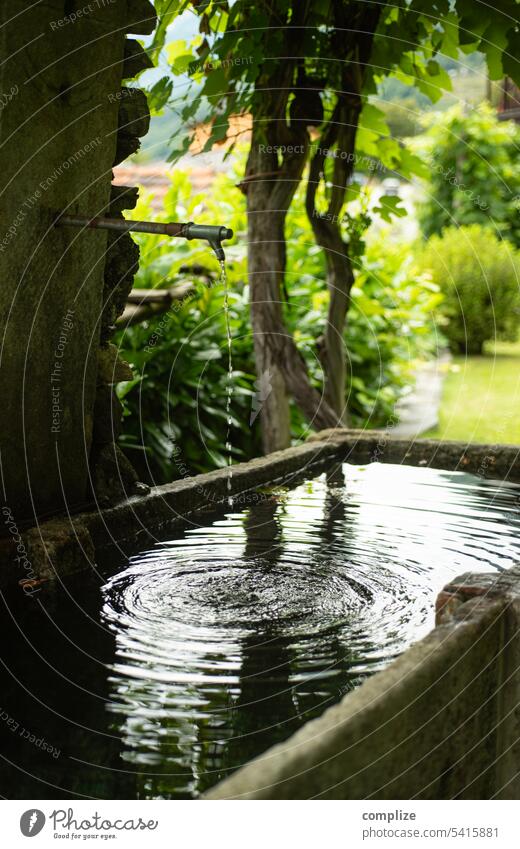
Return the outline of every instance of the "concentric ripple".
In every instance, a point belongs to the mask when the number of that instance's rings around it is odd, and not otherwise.
[[[348,466],[288,490],[264,493],[256,504],[228,513],[208,527],[197,527],[132,559],[127,569],[110,580],[104,588],[104,619],[116,633],[116,661],[112,670],[112,706],[124,739],[124,759],[142,772],[142,796],[194,797],[253,756],[285,737],[385,664],[432,626],[434,597],[445,582],[461,572],[508,568],[519,559],[520,488],[457,473],[375,464],[365,468]]]

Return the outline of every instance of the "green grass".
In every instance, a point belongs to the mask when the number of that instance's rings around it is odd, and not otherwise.
[[[499,343],[491,344],[483,357],[454,357],[445,380],[438,427],[421,436],[442,439],[462,440],[467,442],[506,443],[520,444],[520,343]]]

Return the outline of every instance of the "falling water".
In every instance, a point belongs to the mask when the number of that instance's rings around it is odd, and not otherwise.
[[[221,272],[221,281],[224,287],[224,309],[228,355],[228,366],[226,392],[227,396],[226,401],[226,407],[227,427],[225,447],[226,451],[228,474],[227,479],[228,501],[230,507],[233,503],[233,499],[231,495],[232,485],[232,448],[230,436],[232,422],[231,413],[231,407],[233,392],[232,340],[231,332],[229,306],[229,288],[225,260],[220,260]]]

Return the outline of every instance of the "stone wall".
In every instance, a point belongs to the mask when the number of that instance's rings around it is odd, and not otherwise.
[[[59,211],[93,216],[109,212],[118,215],[135,204],[135,191],[111,190],[111,168],[138,147],[137,137],[148,129],[145,96],[122,94],[121,80],[133,76],[149,62],[136,40],[124,38],[127,33],[151,33],[157,20],[149,0],[48,0],[43,4],[28,4],[20,0],[1,4],[0,125],[1,172],[0,177],[0,379],[3,391],[0,411],[2,498],[19,520],[91,500],[90,465],[94,484],[110,495],[105,468],[113,462],[117,411],[110,387],[114,377],[107,362],[115,362],[107,341],[136,267],[138,253],[130,238],[107,239],[107,233],[53,227]]]
[[[141,489],[136,474],[117,443],[120,433],[122,408],[113,388],[117,382],[134,377],[130,367],[119,360],[117,350],[109,341],[116,324],[116,320],[123,312],[139,262],[139,249],[129,234],[108,231],[103,286],[103,305],[100,324],[100,345],[97,355],[97,378],[90,466],[90,489],[98,502],[105,503],[130,496]],[[150,116],[145,93],[135,86],[120,85],[108,98],[118,103],[118,120],[115,134],[116,147],[113,165],[117,165],[140,148],[140,140],[149,130]],[[137,40],[126,38],[124,42],[124,56],[122,75],[124,83],[153,64]],[[123,213],[135,208],[138,197],[138,187],[112,186],[106,213],[109,217],[124,218]],[[128,20],[139,22],[132,24],[133,31],[151,33],[156,23],[155,13],[147,0],[129,4],[134,9]]]

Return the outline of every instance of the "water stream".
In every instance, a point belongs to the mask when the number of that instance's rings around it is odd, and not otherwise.
[[[233,507],[191,522],[105,576],[95,571],[56,584],[32,606],[23,597],[18,614],[12,604],[4,611],[2,711],[59,751],[59,757],[32,745],[4,722],[0,727],[4,757],[0,793],[15,798],[194,798],[273,743],[284,739],[390,661],[432,627],[435,596],[448,580],[467,571],[497,571],[519,561],[520,487],[432,469],[373,464],[367,467],[345,465],[296,485],[235,497]]]
[[[225,447],[226,453],[228,472],[227,484],[228,494],[228,506],[232,506],[233,500],[231,495],[232,485],[232,455],[231,432],[232,421],[231,412],[231,407],[233,395],[233,374],[232,351],[232,338],[229,305],[229,286],[225,262],[225,260],[220,260],[221,272],[221,281],[224,287],[224,311],[226,330],[227,356],[228,357],[227,368],[226,399],[226,406],[227,426]]]

